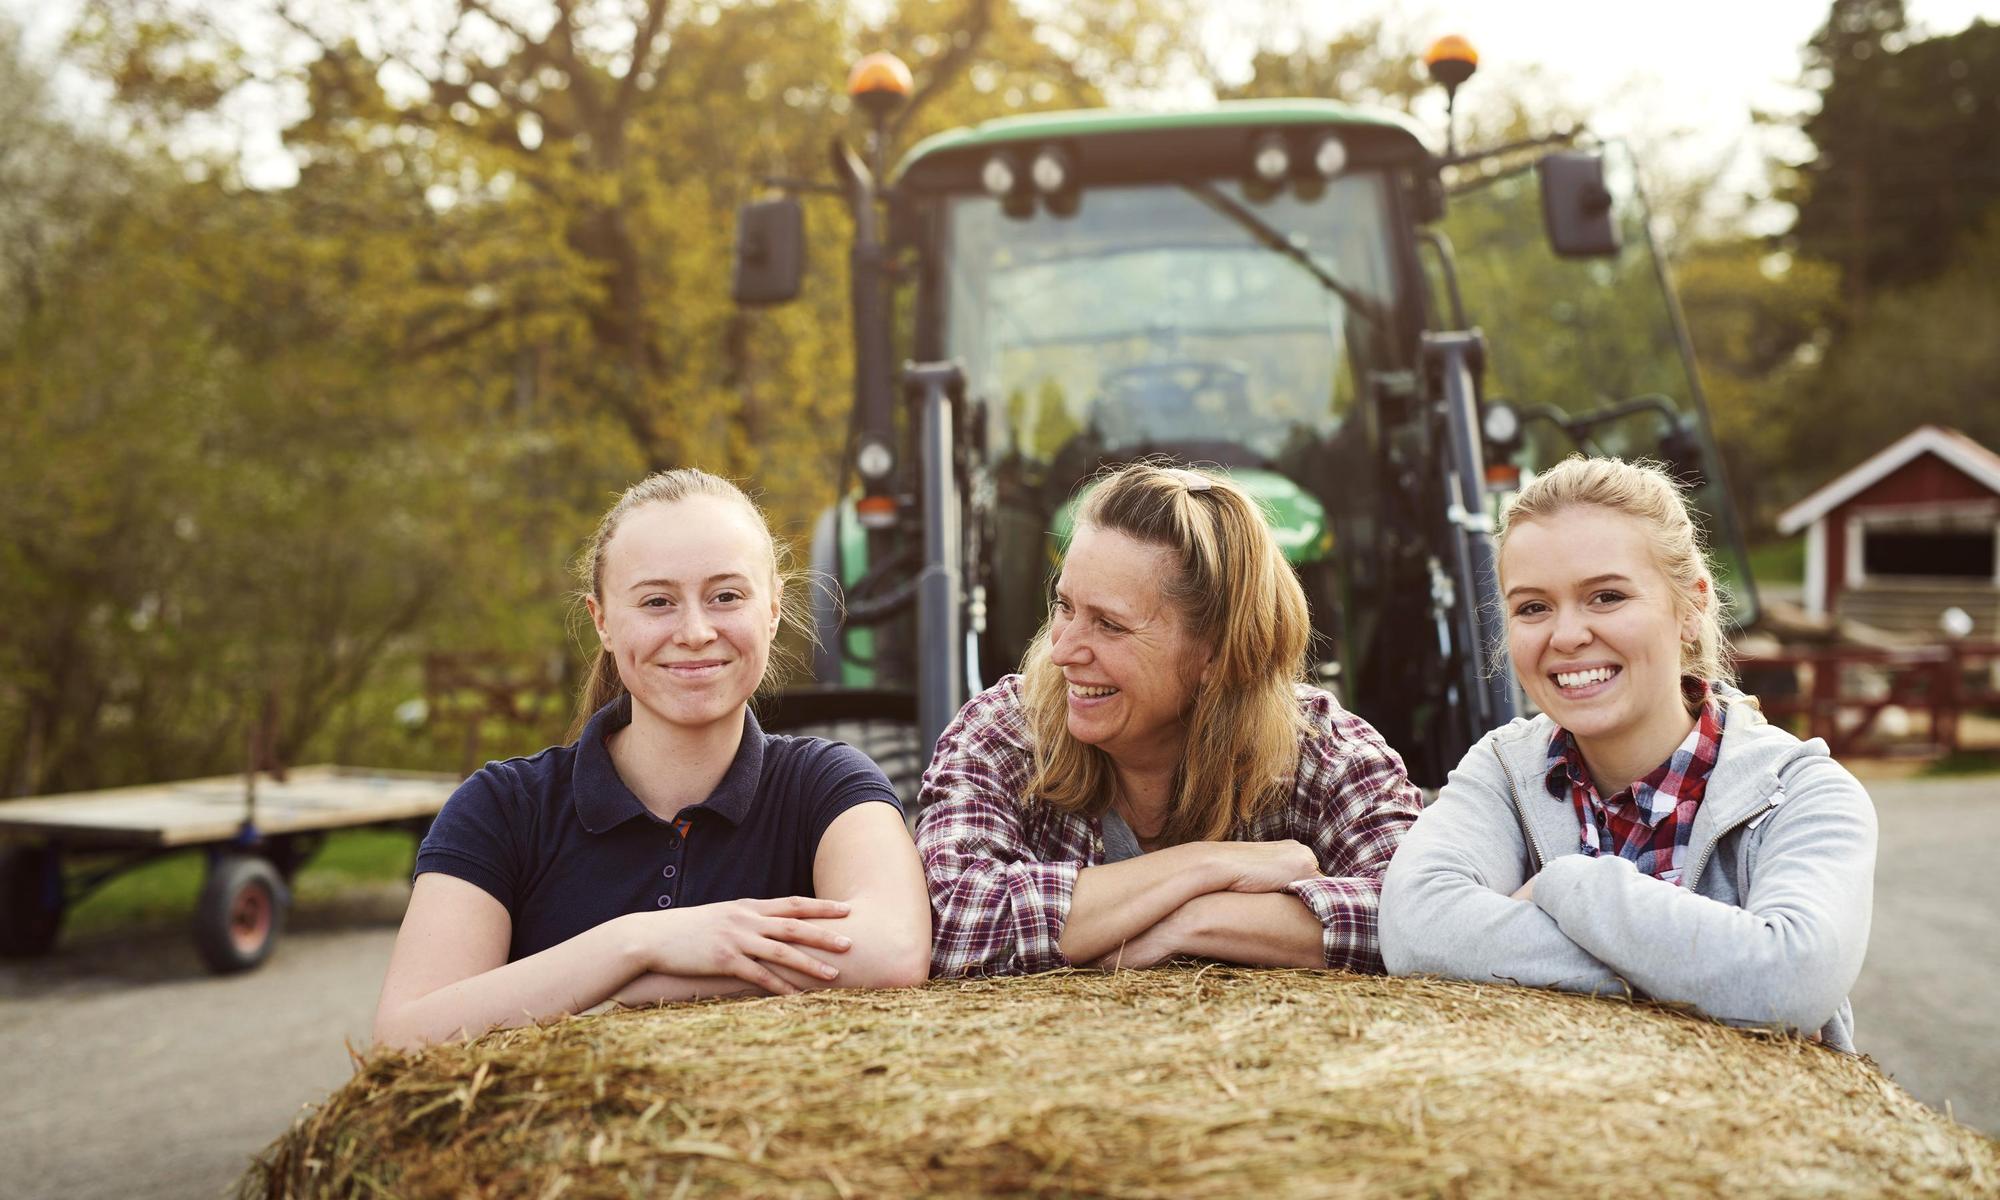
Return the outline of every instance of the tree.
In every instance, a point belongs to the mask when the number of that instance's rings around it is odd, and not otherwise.
[[[1819,85],[1820,107],[1802,123],[1817,153],[1796,168],[1783,195],[1797,205],[1798,217],[1789,239],[1798,252],[1839,266],[1847,318],[1861,320],[1879,289],[1931,279],[1948,265],[1957,239],[1974,233],[2000,197],[2000,25],[1976,23],[1958,34],[1926,39],[1911,36],[1900,0],[1835,0],[1825,25],[1807,46],[1808,79]]]

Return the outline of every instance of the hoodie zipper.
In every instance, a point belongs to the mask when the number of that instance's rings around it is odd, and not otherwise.
[[[1536,836],[1526,811],[1520,799],[1512,773],[1497,746],[1488,745],[1501,766],[1503,776],[1506,780],[1509,794],[1531,851],[1535,858],[1534,871],[1529,874],[1531,878],[1543,868],[1548,861]]]
[[[1683,888],[1692,891],[1716,848],[1724,839],[1745,826],[1754,822],[1778,806],[1776,801],[1767,801],[1763,806],[1740,817],[1718,833],[1703,849],[1692,870],[1683,877]]]

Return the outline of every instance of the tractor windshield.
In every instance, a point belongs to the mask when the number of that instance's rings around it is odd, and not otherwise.
[[[1342,177],[1321,187],[1255,198],[1236,181],[1094,188],[1065,216],[1037,204],[1032,216],[1012,217],[990,196],[959,197],[949,203],[945,317],[947,353],[964,363],[973,394],[985,403],[992,460],[1011,481],[1064,488],[1104,457],[1125,457],[1157,450],[1239,466],[1269,465],[1334,435],[1347,417],[1365,372],[1402,365],[1387,327],[1397,298],[1385,176],[1370,172]]]

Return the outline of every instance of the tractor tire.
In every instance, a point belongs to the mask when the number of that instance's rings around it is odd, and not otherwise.
[[[282,933],[290,903],[290,892],[276,866],[264,858],[248,855],[223,855],[213,859],[194,916],[194,934],[198,951],[210,970],[218,974],[238,973],[256,967],[268,957]]]
[[[796,736],[808,736],[846,743],[868,755],[883,771],[903,805],[907,821],[914,822],[920,780],[928,757],[927,748],[919,746],[918,730],[910,722],[889,718],[873,717],[807,723],[777,731]]]
[[[0,846],[0,957],[17,959],[39,957],[48,953],[55,944],[64,915],[65,901],[59,851],[51,847],[16,844]]]

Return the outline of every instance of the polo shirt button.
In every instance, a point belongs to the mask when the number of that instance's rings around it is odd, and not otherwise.
[[[673,897],[670,895],[660,895],[657,901],[657,907],[664,909],[670,907],[673,903]]]
[[[664,878],[671,879],[675,877],[677,873],[677,867],[672,864],[668,864],[663,868],[662,875]]]

